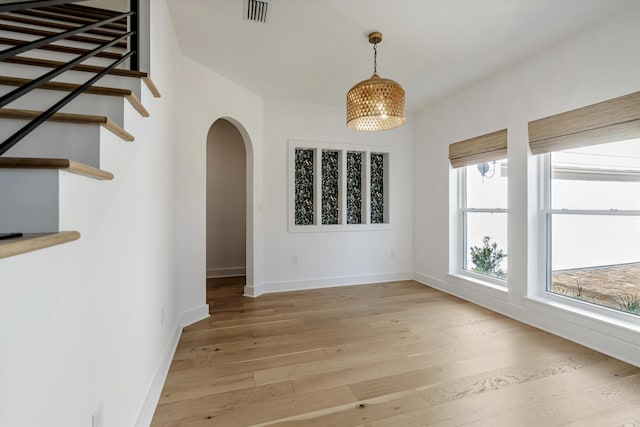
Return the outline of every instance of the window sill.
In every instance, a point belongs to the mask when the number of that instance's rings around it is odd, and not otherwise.
[[[476,291],[486,294],[498,299],[504,300],[508,300],[508,288],[506,285],[502,285],[489,281],[461,272],[449,273],[448,276],[452,283],[462,287],[472,288]]]
[[[578,307],[579,302],[565,301],[563,297],[559,297],[551,295],[541,295],[524,297],[524,307],[543,314],[564,320],[599,332],[603,334],[612,335],[618,338],[637,345],[640,328],[640,317],[634,315],[616,311],[602,307]]]

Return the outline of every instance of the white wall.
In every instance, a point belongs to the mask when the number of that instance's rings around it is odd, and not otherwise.
[[[99,182],[63,172],[61,220],[64,229],[77,229],[83,237],[76,242],[0,260],[0,425],[10,427],[86,427],[91,425],[91,415],[101,403],[106,427],[133,426],[155,402],[147,403],[147,397],[158,374],[163,378],[162,363],[170,360],[179,330],[179,281],[176,276],[173,234],[173,147],[176,142],[173,123],[174,112],[173,65],[179,55],[164,1],[154,0],[152,4],[155,73],[152,77],[162,93],[162,99],[155,98],[143,87],[142,100],[152,116],[144,119],[125,103],[127,128],[136,138],[135,143],[124,143],[103,130],[103,168],[114,173],[114,181]]]
[[[238,129],[227,120],[221,119],[215,122],[209,132],[207,140],[207,213],[206,228],[207,250],[207,277],[221,277],[245,274],[246,234],[246,159],[244,143]]]
[[[232,122],[239,130],[245,142],[247,161],[247,283],[251,284],[262,281],[262,215],[260,211],[262,200],[262,150],[263,104],[262,98],[222,77],[201,65],[187,58],[183,58],[174,83],[176,92],[176,116],[173,123],[177,126],[177,138],[174,147],[174,183],[176,192],[174,203],[175,227],[176,273],[175,280],[180,284],[180,309],[184,312],[202,313],[205,309],[206,249],[206,153],[207,134],[212,124],[219,118],[224,118]]]
[[[631,362],[640,365],[640,331],[635,323],[620,321],[612,324],[594,316],[566,312],[541,303],[538,298],[525,296],[539,294],[541,256],[538,247],[539,200],[537,159],[529,153],[527,122],[543,117],[637,91],[640,86],[640,5],[636,4],[624,13],[606,20],[576,35],[424,109],[416,115],[414,128],[415,236],[414,254],[416,277],[423,282],[463,297]],[[509,294],[504,293],[449,275],[451,268],[450,255],[456,236],[449,233],[455,218],[451,215],[455,194],[455,174],[448,163],[448,144],[501,129],[508,128],[509,158]]]
[[[344,107],[316,105],[268,99],[265,103],[264,124],[264,164],[264,248],[264,280],[262,284],[249,292],[260,293],[277,291],[410,278],[412,270],[412,211],[413,202],[411,124],[411,117],[405,126],[394,130],[372,133],[353,131],[345,126]],[[390,207],[391,229],[382,231],[358,231],[291,233],[287,232],[288,218],[288,140],[311,141],[344,144],[361,144],[388,147],[390,155]],[[292,264],[293,256],[297,257],[297,265]]]

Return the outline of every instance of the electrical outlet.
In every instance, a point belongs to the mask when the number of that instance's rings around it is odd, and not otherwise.
[[[293,265],[298,265],[298,256],[292,256],[291,263]]]
[[[91,427],[104,427],[103,405],[103,401],[99,401],[91,417]]]
[[[161,309],[160,318],[161,326],[162,328],[165,324],[165,311],[166,313],[165,305],[162,305]]]

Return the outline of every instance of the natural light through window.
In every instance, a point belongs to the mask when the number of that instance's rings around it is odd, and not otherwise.
[[[507,246],[507,186],[508,172],[507,159],[467,166],[460,169],[461,242],[462,264],[462,270],[467,273],[476,274],[495,280],[501,285],[505,285],[508,269]]]
[[[546,219],[547,247],[547,291],[579,300],[634,314],[640,314],[640,139],[630,140],[550,152],[546,169],[548,183]]]

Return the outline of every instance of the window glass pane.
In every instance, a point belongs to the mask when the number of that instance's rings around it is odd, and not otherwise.
[[[295,225],[312,225],[314,222],[314,149],[295,149]]]
[[[385,208],[384,202],[385,198],[384,177],[384,154],[378,153],[371,153],[371,222],[372,224],[385,222],[384,212]]]
[[[465,248],[466,258],[463,269],[492,277],[506,280],[508,267],[507,254],[507,213],[466,212],[466,241]]]
[[[552,227],[551,248],[551,285],[549,291],[619,310],[640,314],[640,216],[604,215],[582,215],[554,214],[551,220]]]
[[[483,163],[466,167],[467,208],[496,208],[507,209],[507,188],[508,166],[507,159],[493,162]]]
[[[573,149],[551,153],[552,173],[552,209],[603,210],[615,209],[622,210],[640,210],[640,139],[623,141]]]
[[[362,161],[363,159],[362,152],[347,152],[347,224],[358,224],[362,223]]]
[[[339,224],[339,151],[322,151],[322,224]]]

